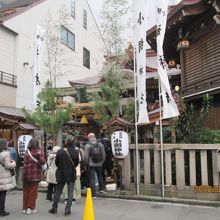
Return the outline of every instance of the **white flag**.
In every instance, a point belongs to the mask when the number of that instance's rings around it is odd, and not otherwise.
[[[147,1],[145,0],[135,0],[134,3],[134,37],[135,43],[134,41],[136,52],[136,60],[137,84],[137,95],[139,107],[138,122],[138,124],[144,124],[149,123],[148,113],[147,109],[146,92],[146,54],[147,44],[146,40],[147,20]]]
[[[161,84],[161,92],[163,103],[163,118],[169,118],[174,117],[179,115],[179,112],[176,104],[172,96],[168,78],[167,71],[166,72],[167,65],[164,58],[163,48],[164,34],[165,36],[166,26],[167,16],[168,4],[168,0],[156,0],[156,28],[157,46],[157,50],[158,68],[158,72]]]
[[[34,44],[34,58],[33,77],[33,93],[32,108],[32,112],[40,103],[40,102],[37,97],[37,96],[40,91],[42,87],[41,77],[40,76],[41,70],[42,56],[44,45],[44,41],[45,29],[38,25],[37,24],[35,37]]]

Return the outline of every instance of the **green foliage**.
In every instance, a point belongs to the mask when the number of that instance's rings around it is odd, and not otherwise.
[[[26,120],[37,127],[42,129],[45,133],[50,134],[55,138],[59,129],[60,128],[61,128],[64,123],[70,119],[72,107],[69,103],[66,109],[57,109],[56,104],[58,93],[56,89],[52,88],[51,83],[47,82],[44,89],[38,95],[39,98],[41,102],[40,106],[38,106],[35,112],[31,113],[29,113],[26,109],[22,109],[26,117]]]
[[[186,105],[186,111],[181,113],[177,122],[176,123],[177,138],[179,142],[190,143],[200,143],[201,133],[207,122],[209,114],[213,107],[212,102],[213,98],[208,96],[204,96],[206,97],[203,97],[202,105],[201,106],[197,106],[191,103],[191,104]]]
[[[118,115],[119,113],[119,101],[121,93],[124,91],[124,84],[122,74],[120,69],[117,64],[113,65],[112,65],[107,73],[104,78],[104,82],[101,86],[100,88],[100,92],[97,92],[93,94],[93,98],[95,102],[95,107],[97,112],[100,114],[102,122],[106,122],[112,118],[114,116]]]
[[[129,121],[134,121],[135,119],[135,103],[133,102],[131,103],[129,103],[123,110],[123,118],[124,118]]]
[[[220,142],[220,130],[215,130],[207,128],[206,128],[202,129],[202,130],[200,134],[200,143],[207,144],[219,144]]]
[[[163,141],[165,143],[171,143],[172,142],[171,135],[171,127],[165,126],[166,127],[162,127]],[[157,139],[160,140],[160,130],[158,130],[156,134]]]

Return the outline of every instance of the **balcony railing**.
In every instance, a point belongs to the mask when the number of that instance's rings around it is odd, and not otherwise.
[[[1,71],[0,72],[0,84],[8,85],[10,86],[17,87],[17,77],[14,75]]]

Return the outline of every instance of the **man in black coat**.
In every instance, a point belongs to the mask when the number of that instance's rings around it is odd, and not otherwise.
[[[56,156],[55,163],[57,167],[56,174],[56,178],[57,184],[53,200],[52,210],[51,208],[48,213],[55,214],[57,213],[58,204],[60,199],[61,194],[66,183],[67,183],[68,189],[68,198],[67,203],[65,209],[65,215],[70,215],[71,213],[71,209],[73,197],[74,183],[75,183],[76,175],[75,167],[78,165],[79,161],[79,152],[74,147],[74,140],[72,139],[67,139],[66,147],[61,149],[58,151]]]

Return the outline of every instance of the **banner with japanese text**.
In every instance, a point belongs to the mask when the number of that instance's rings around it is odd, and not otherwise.
[[[45,32],[44,28],[38,25],[36,27],[36,31],[34,43],[34,57],[33,76],[33,93],[32,108],[32,112],[39,104],[40,106],[40,102],[37,97],[37,96],[41,89],[41,80],[40,76],[41,70],[42,58],[44,46],[44,38]]]
[[[146,54],[147,44],[146,40],[147,22],[147,9],[148,1],[150,0],[135,0],[134,3],[134,39],[136,63],[137,83],[137,88],[138,110],[139,108],[138,115],[138,124],[144,124],[149,123],[148,110],[147,112],[146,90]]]
[[[163,47],[164,38],[166,29],[167,14],[168,6],[168,0],[156,0],[156,30],[157,50],[158,68],[158,72],[160,80],[161,86],[161,92],[163,103],[163,119],[168,118],[174,117],[179,115],[179,112],[176,104],[171,93],[168,76],[167,73],[167,66],[166,62],[164,58]]]

